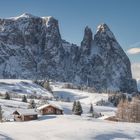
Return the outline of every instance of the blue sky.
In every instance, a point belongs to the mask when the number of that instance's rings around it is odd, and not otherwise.
[[[97,26],[101,23],[107,23],[115,35],[118,41],[121,45],[124,50],[126,51],[130,48],[135,47],[140,48],[140,0],[0,0],[0,17],[3,18],[20,15],[23,13],[30,13],[34,15],[41,16],[53,16],[59,20],[60,31],[63,38],[68,41],[79,45],[83,37],[83,32],[86,25],[87,25],[92,28],[94,34],[96,31]],[[133,54],[128,54],[132,62],[140,62],[140,53],[139,53],[131,55]]]

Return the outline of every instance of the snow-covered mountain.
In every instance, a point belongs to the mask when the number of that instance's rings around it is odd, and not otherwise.
[[[99,25],[96,33],[94,36],[90,28],[86,27],[83,39],[80,46],[68,43],[68,42],[62,39],[59,30],[58,22],[55,18],[51,17],[39,17],[35,16],[26,13],[18,17],[14,17],[7,19],[0,19],[0,78],[13,78],[36,79],[51,79],[59,81],[75,83],[81,85],[86,85],[94,88],[99,91],[106,90],[118,90],[126,92],[130,92],[137,91],[136,81],[132,77],[130,63],[130,61],[117,41],[108,26],[104,24]]]

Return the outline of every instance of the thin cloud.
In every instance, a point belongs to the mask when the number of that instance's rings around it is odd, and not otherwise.
[[[140,48],[132,48],[128,50],[127,49],[127,53],[132,55],[139,54],[140,54]]]

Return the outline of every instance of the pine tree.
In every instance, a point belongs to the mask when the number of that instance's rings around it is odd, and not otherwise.
[[[5,93],[5,98],[6,100],[10,100],[10,96],[8,92]]]
[[[74,112],[75,111],[76,101],[73,102],[72,112]]]
[[[94,111],[93,106],[93,105],[92,102],[90,108],[89,113],[93,114]]]
[[[36,104],[34,100],[30,100],[28,108],[31,109],[36,108]]]
[[[3,117],[3,113],[1,105],[0,107],[0,122],[2,122]]]
[[[77,115],[81,115],[83,112],[82,107],[80,101],[77,101],[74,111],[74,114]]]
[[[25,95],[22,97],[22,102],[27,102],[27,99]]]

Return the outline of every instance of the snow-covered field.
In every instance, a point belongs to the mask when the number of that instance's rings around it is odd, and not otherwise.
[[[64,115],[62,116],[44,116],[44,117],[39,119],[39,120],[27,122],[16,122],[6,123],[0,124],[0,139],[3,140],[79,140],[129,140],[140,140],[140,126],[139,124],[127,123],[121,123],[111,122],[103,120],[93,119],[92,120],[85,118],[77,116],[71,115]]]
[[[59,98],[65,99],[69,98],[71,102],[57,101],[49,101],[50,103],[57,104],[64,109],[64,115],[58,115],[39,116],[39,120],[24,122],[10,122],[0,123],[0,140],[47,140],[45,139],[52,140],[78,140],[76,139],[85,140],[140,140],[140,124],[136,123],[111,122],[111,121],[104,120],[104,118],[115,115],[116,108],[110,105],[104,106],[96,106],[96,102],[102,99],[107,100],[108,97],[107,94],[89,93],[82,91],[74,89],[70,89],[62,88],[64,86],[60,83],[52,83],[53,90],[54,92],[54,96],[61,97]],[[27,108],[28,104],[24,103],[19,100],[8,100],[0,99],[0,103],[1,104],[6,116],[10,117],[13,111],[17,108],[23,108],[21,109]],[[83,108],[83,112],[82,116],[78,116],[72,115],[71,111],[74,100],[80,100],[81,104]],[[104,116],[100,118],[96,119],[87,116],[91,103],[93,103],[94,110],[103,114]]]

